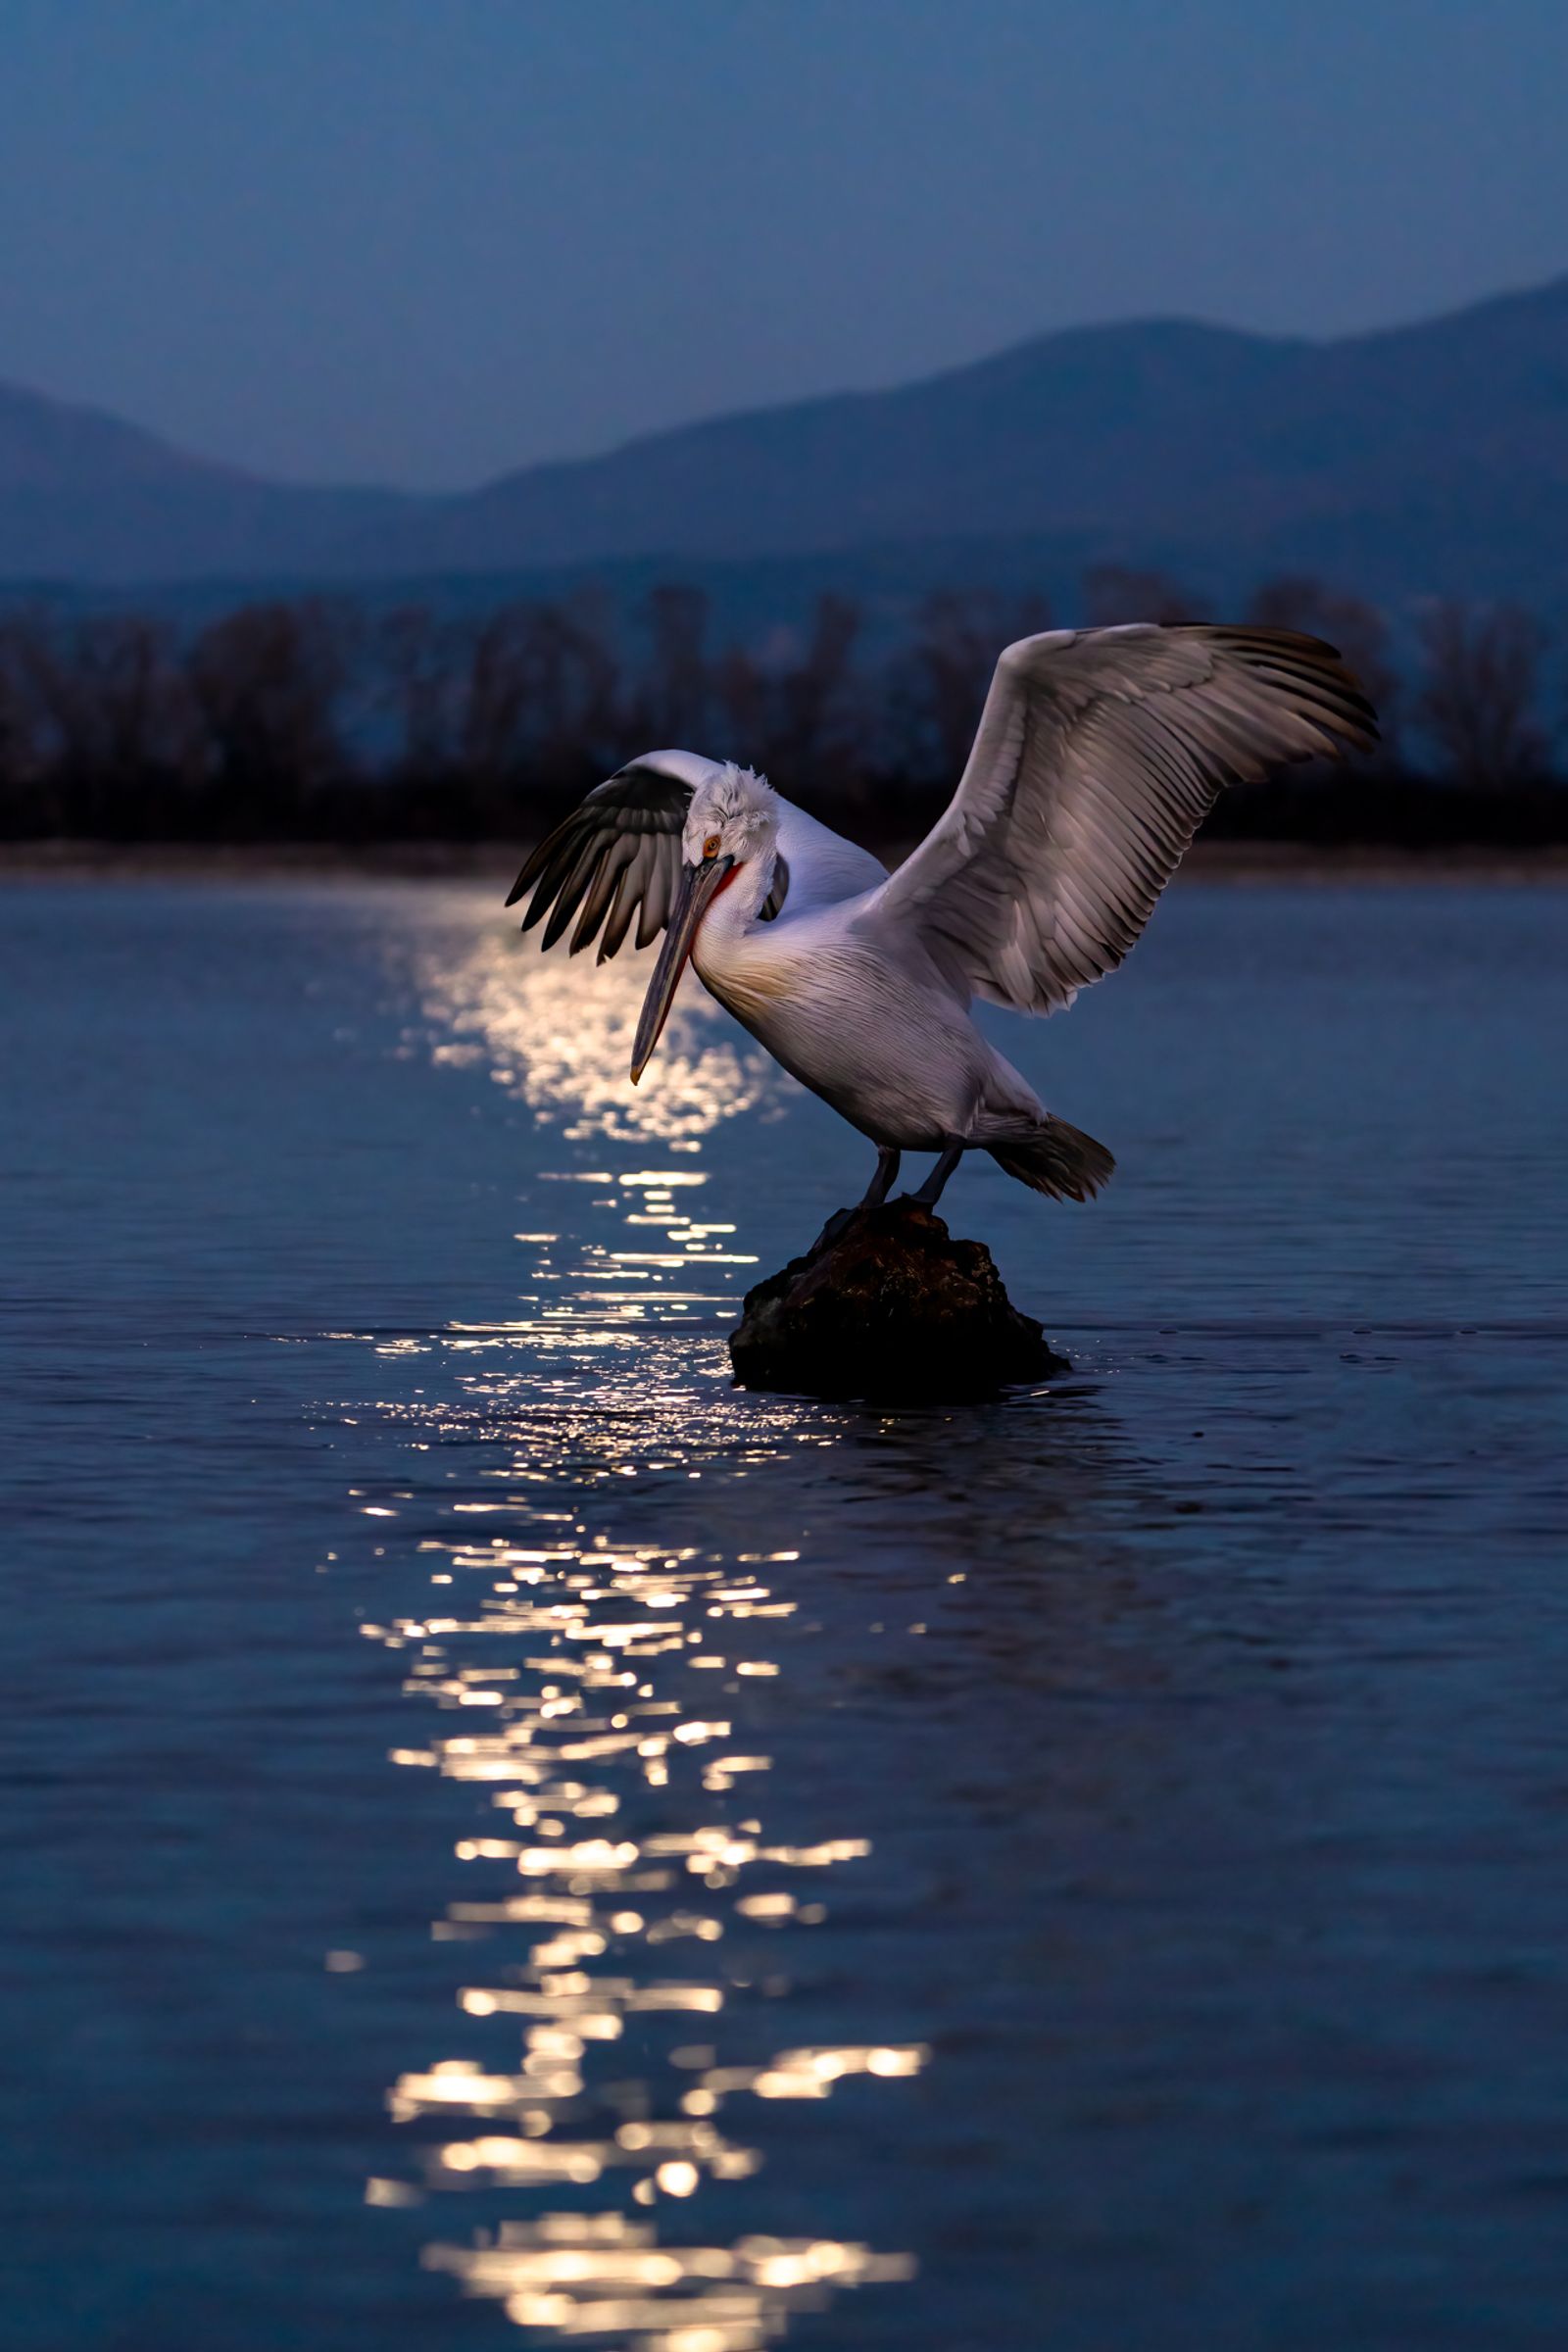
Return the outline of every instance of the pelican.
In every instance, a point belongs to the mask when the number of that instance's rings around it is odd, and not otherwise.
[[[976,997],[1027,1013],[1053,1013],[1124,959],[1219,791],[1294,760],[1340,756],[1377,740],[1374,711],[1334,649],[1307,635],[1254,626],[1135,624],[1031,635],[1001,653],[962,777],[944,815],[896,871],[785,800],[752,770],[681,750],[648,752],[593,790],[524,863],[507,906],[532,891],[522,930],[543,921],[546,950],[574,922],[572,955],[600,937],[599,961],[617,953],[636,919],[639,948],[664,933],[636,1030],[630,1076],[635,1084],[652,1056],[688,959],[707,990],[794,1076],[877,1147],[865,1206],[886,1200],[906,1151],[938,1154],[913,1200],[932,1208],[965,1151],[987,1151],[1007,1174],[1044,1195],[1081,1200],[1097,1193],[1115,1167],[1106,1148],[1054,1113],[973,1022]]]

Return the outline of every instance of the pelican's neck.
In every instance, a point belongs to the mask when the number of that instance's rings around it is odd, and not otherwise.
[[[693,958],[701,975],[707,966],[721,967],[748,934],[758,926],[762,906],[771,888],[776,855],[771,847],[738,864],[714,897],[703,918],[694,944]]]

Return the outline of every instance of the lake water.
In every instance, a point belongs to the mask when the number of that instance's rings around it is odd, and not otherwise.
[[[734,1393],[722,1345],[742,1293],[864,1185],[870,1152],[693,992],[636,1095],[623,1080],[642,970],[542,959],[476,888],[57,886],[0,889],[5,1311],[4,2321],[8,2352],[490,2352],[580,2343],[612,2352],[1225,2352],[1557,2347],[1568,2325],[1568,900],[1507,887],[1178,888],[1127,970],[1049,1025],[1003,1024],[1048,1101],[1115,1149],[1121,1173],[1093,1208],[1056,1206],[967,1163],[944,1200],[1076,1367],[1051,1390],[977,1409],[878,1412]]]

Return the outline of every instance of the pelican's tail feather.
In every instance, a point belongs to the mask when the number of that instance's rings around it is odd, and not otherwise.
[[[987,1147],[1005,1173],[1040,1193],[1081,1201],[1094,1196],[1110,1178],[1116,1164],[1106,1147],[1063,1120],[1050,1115],[1025,1135]]]

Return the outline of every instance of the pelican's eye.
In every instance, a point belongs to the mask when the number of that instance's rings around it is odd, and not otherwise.
[[[706,838],[703,852],[705,859],[712,859],[718,853],[721,845],[720,838],[716,833]]]

